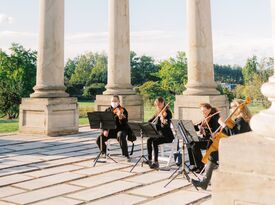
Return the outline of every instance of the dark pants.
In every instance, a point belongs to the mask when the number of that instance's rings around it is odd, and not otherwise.
[[[106,137],[101,134],[96,140],[96,142],[100,150],[100,142],[102,139],[102,152],[105,153],[106,153],[106,144],[105,144],[110,138],[117,139],[119,143],[122,150],[122,155],[126,156],[127,157],[129,156],[128,152],[127,137],[127,133],[126,131],[122,131],[110,130],[108,136],[109,137]]]
[[[154,161],[157,162],[158,162],[158,145],[166,143],[171,143],[173,140],[173,138],[168,138],[163,136],[160,136],[156,137],[149,137],[147,141],[147,145],[148,157],[149,160],[152,160],[152,145],[154,149]]]
[[[204,166],[204,163],[202,161],[203,155],[202,157],[201,149],[204,150],[206,150],[208,147],[209,142],[205,140],[206,141],[193,142],[195,143],[189,146],[188,147],[188,153],[189,157],[190,165],[194,165],[198,168],[200,168]]]

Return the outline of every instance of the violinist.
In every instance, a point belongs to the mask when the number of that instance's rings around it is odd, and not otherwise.
[[[105,155],[106,153],[106,146],[105,141],[106,143],[108,139],[113,138],[117,139],[119,143],[122,150],[122,155],[126,157],[128,162],[130,159],[128,151],[127,138],[126,140],[129,131],[128,120],[128,113],[126,109],[120,105],[119,95],[113,95],[111,99],[111,106],[104,111],[112,111],[114,115],[116,123],[116,129],[107,130],[103,130],[100,136],[99,135],[96,141],[99,148],[101,147],[100,142],[102,142],[102,150],[101,150]]]
[[[202,155],[201,150],[205,150],[209,147],[210,143],[209,139],[210,139],[212,133],[216,131],[220,126],[220,115],[217,109],[213,107],[208,103],[203,103],[201,104],[200,105],[200,109],[204,118],[203,119],[200,123],[196,124],[195,125],[195,130],[201,132],[199,133],[203,136],[199,142],[194,142],[194,144],[188,150],[189,157],[190,163],[193,166],[192,171],[200,172],[204,167],[204,163],[201,161],[203,156]]]
[[[249,124],[250,120],[252,116],[246,104],[251,103],[249,102],[244,102],[240,100],[234,100],[231,104],[231,110],[230,108],[231,113],[230,117],[224,123],[221,123],[224,128],[224,129],[228,135],[234,135],[243,133],[251,131]],[[204,178],[200,181],[192,179],[192,184],[197,187],[199,187],[205,190],[206,190],[211,179],[214,168],[215,170],[218,166],[218,151],[215,151],[211,153],[211,154],[206,165],[205,174]]]
[[[157,110],[156,114],[148,121],[155,124],[159,134],[158,136],[150,137],[148,138],[147,143],[148,159],[149,160],[144,163],[148,164],[151,169],[157,169],[159,168],[158,157],[158,145],[166,143],[170,143],[173,141],[174,137],[173,133],[170,127],[171,120],[172,118],[172,114],[165,101],[163,97],[159,97],[155,100],[154,104]],[[152,146],[154,150],[154,162],[152,162]]]

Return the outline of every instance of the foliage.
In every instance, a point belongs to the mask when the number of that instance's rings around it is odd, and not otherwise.
[[[236,67],[232,67],[229,65],[216,65],[215,63],[214,67],[214,71],[215,81],[218,82],[233,84],[243,84],[243,76],[241,67],[235,66]]]
[[[12,44],[12,47],[10,48],[11,54],[9,55],[2,51],[0,51],[0,113],[6,116],[10,119],[17,118],[19,113],[19,106],[22,97],[28,97],[33,91],[33,87],[35,84],[36,68],[36,64],[37,54],[35,51],[27,50],[20,45],[16,44]]]
[[[159,96],[163,97],[169,102],[171,102],[172,109],[174,103],[176,94],[181,94],[185,88],[185,85],[187,81],[187,62],[186,57],[184,52],[178,52],[176,58],[170,58],[161,62],[158,66],[159,68],[158,72],[150,74],[157,77],[159,79],[156,81],[150,81],[146,82],[141,86],[139,87],[139,91],[143,96],[146,102],[152,102]]]
[[[244,84],[247,85],[251,82],[252,79],[254,74],[257,73],[257,65],[258,67],[257,57],[255,56],[251,57],[253,58],[248,58],[246,64],[242,69],[242,72],[244,80]]]
[[[104,87],[107,82],[107,57],[103,52],[102,54],[89,52],[90,53],[83,54],[73,59],[68,59],[68,60],[65,66],[65,84],[67,88],[67,92],[72,96],[83,97],[95,99],[95,95],[100,94],[104,91]]]
[[[273,66],[273,59],[270,58],[264,59],[259,63],[257,60],[256,56],[252,56],[254,57],[248,59],[246,64],[243,69],[243,74],[247,76],[243,78],[247,80],[245,80],[245,85],[238,85],[235,90],[235,94],[237,98],[245,98],[246,96],[250,96],[253,102],[262,104],[265,108],[269,107],[270,103],[266,97],[261,93],[261,87],[264,83],[268,81],[268,79],[272,74],[273,76],[273,69],[271,69]]]
[[[136,53],[132,51],[130,54],[131,74],[131,84],[135,86],[139,86],[146,82],[151,81],[156,81],[159,79],[153,74],[157,72],[159,68],[158,67],[155,63],[153,58],[148,56],[142,55],[144,56],[138,57]]]
[[[231,102],[232,102],[235,97],[235,93],[231,91],[227,88],[225,87],[221,87],[223,86],[219,85],[218,84],[217,89],[220,93],[222,95],[226,95],[230,103]]]

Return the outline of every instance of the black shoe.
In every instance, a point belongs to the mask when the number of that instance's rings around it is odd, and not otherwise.
[[[206,190],[208,185],[206,182],[202,181],[200,181],[192,179],[191,182],[196,188],[196,190],[198,186],[199,187],[203,189],[204,190]]]
[[[152,165],[152,161],[151,160],[147,160],[145,161],[144,162],[144,163],[150,166]]]
[[[149,166],[151,167],[149,168],[154,169],[159,169],[159,163],[157,162],[155,162]]]

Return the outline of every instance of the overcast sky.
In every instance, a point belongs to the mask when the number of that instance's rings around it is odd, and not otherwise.
[[[272,56],[272,44],[270,0],[211,0],[214,59],[214,63],[223,64],[236,64],[243,65],[248,57],[255,55],[262,57],[267,57]],[[144,54],[152,56],[157,60],[164,59],[171,56],[175,56],[176,51],[186,51],[186,0],[129,0],[130,4],[131,46],[131,50],[135,51],[140,55]],[[108,4],[108,0],[65,0],[65,58],[74,57],[86,51],[105,51],[107,54]],[[39,20],[38,19],[38,4],[39,0],[0,0],[0,48],[7,50],[10,46],[12,42],[20,43],[27,48],[37,49]]]

